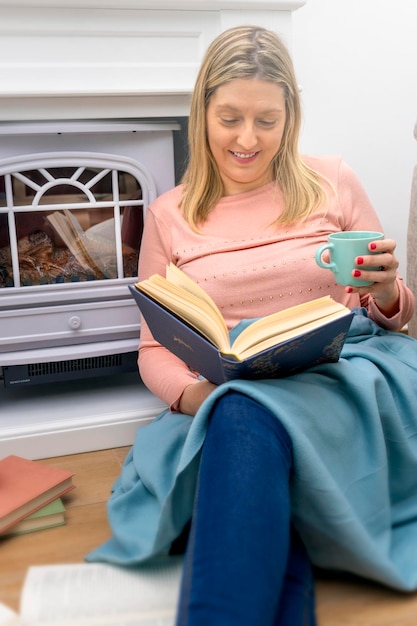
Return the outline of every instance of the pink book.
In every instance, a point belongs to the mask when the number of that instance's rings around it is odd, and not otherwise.
[[[38,461],[34,461],[13,455],[0,459],[0,533],[4,532],[21,520],[74,488],[72,481],[73,473]]]

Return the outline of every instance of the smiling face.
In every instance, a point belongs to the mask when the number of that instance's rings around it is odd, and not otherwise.
[[[235,79],[217,88],[210,100],[206,112],[207,137],[210,149],[218,167],[224,187],[224,196],[233,195],[258,188],[272,180],[271,162],[279,149],[285,127],[286,115],[284,89],[273,82],[257,79]]]

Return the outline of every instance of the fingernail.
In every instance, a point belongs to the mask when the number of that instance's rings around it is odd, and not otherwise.
[[[371,243],[370,246],[371,250],[375,250],[377,246],[376,247],[376,243]]]
[[[346,291],[347,293],[351,293],[353,292],[353,288],[351,287],[346,287]]]
[[[357,257],[356,262],[357,265],[359,265],[363,264],[364,260],[363,257]]]
[[[358,277],[361,276],[361,271],[359,270],[354,270],[353,275],[354,277]]]

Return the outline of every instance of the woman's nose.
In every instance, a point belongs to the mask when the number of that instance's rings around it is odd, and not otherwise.
[[[247,150],[251,149],[255,146],[257,142],[257,138],[254,125],[251,123],[246,123],[241,127],[240,132],[238,138],[239,145],[243,148]]]

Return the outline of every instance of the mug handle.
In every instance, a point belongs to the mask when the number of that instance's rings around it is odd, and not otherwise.
[[[329,269],[333,271],[337,270],[336,264],[332,261],[329,263],[324,262],[322,259],[322,255],[324,251],[333,249],[333,247],[334,247],[332,243],[328,243],[319,247],[316,252],[315,259],[317,264],[321,267],[325,269]]]

